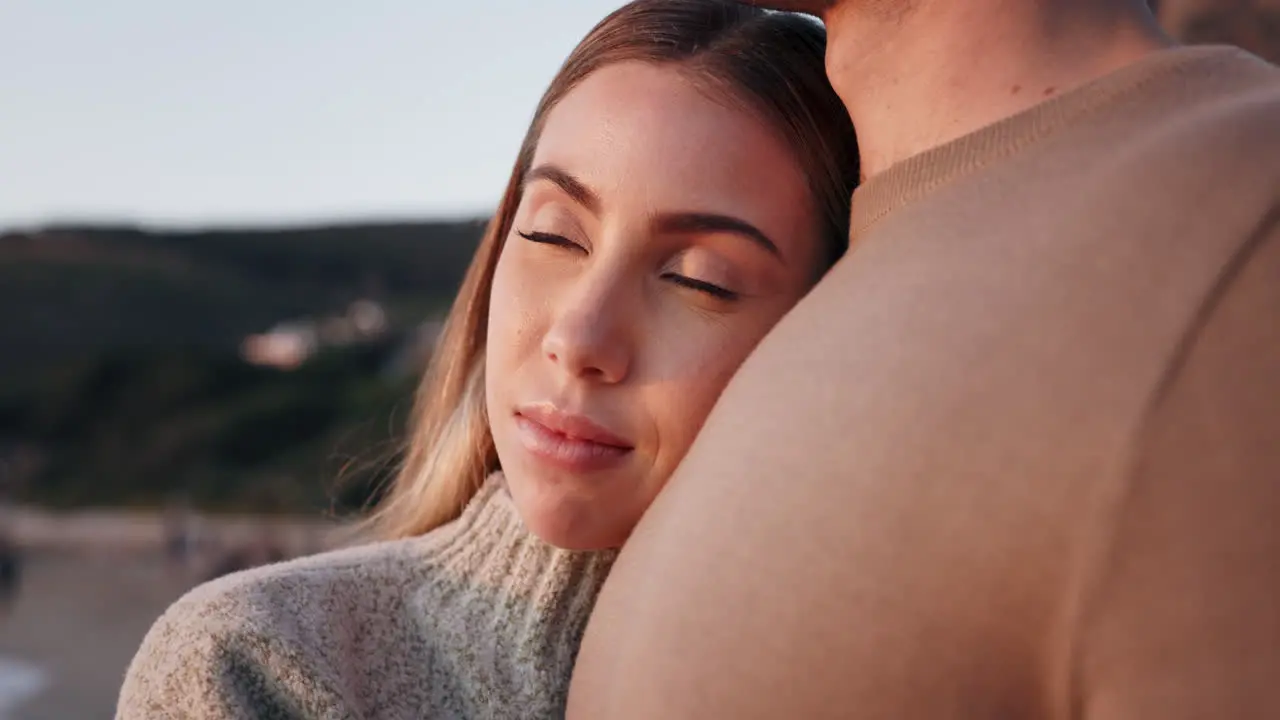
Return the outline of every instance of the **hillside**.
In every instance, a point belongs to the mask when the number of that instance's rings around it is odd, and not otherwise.
[[[54,506],[154,506],[177,500],[217,510],[296,511],[359,506],[393,467],[422,358],[417,327],[443,313],[451,300],[484,226],[478,221],[369,225],[271,231],[158,232],[123,228],[58,227],[0,237],[0,496]],[[250,364],[239,355],[243,339],[283,322],[339,316],[354,300],[374,300],[385,312],[386,326],[370,337],[322,348],[298,368],[281,369]]]
[[[384,303],[395,326],[409,324],[447,307],[483,228],[479,221],[373,225],[273,231],[150,232],[136,229],[57,227],[30,233],[0,235],[0,365],[0,374],[8,377],[70,354],[167,346],[233,350],[245,335],[292,317],[339,311],[355,299],[367,297]]]

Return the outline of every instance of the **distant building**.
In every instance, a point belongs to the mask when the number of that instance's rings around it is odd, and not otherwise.
[[[357,300],[350,305],[345,314],[316,320],[312,319],[297,320],[280,323],[264,333],[249,335],[241,343],[241,357],[251,364],[289,370],[298,367],[324,347],[334,347],[375,340],[385,335],[388,330],[387,316],[380,304],[370,300]]]
[[[387,317],[381,305],[373,301],[367,300],[358,300],[350,305],[346,316],[351,326],[360,337],[373,337],[381,335],[388,329]]]
[[[315,353],[319,346],[319,335],[316,325],[310,322],[280,323],[265,333],[248,336],[242,343],[241,354],[244,360],[252,364],[287,369],[293,369],[299,366]]]

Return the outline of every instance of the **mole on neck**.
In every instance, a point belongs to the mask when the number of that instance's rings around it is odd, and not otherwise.
[[[829,32],[828,67],[833,84],[848,108],[858,132],[864,172],[869,178],[906,158],[945,143],[1034,106],[1045,99],[1103,76],[1173,43],[1161,31],[1144,0],[967,0],[961,3],[938,0],[884,0],[880,2],[844,2],[834,5],[824,16]]]

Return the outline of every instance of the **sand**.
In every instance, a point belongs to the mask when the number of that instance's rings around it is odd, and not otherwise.
[[[225,551],[262,539],[265,531],[287,556],[311,553],[350,542],[352,536],[331,523],[312,520],[285,521],[242,517],[210,519],[200,523],[203,551],[196,555],[190,568],[180,567],[164,556],[162,524],[160,517],[108,512],[69,515],[9,510],[4,517],[8,534],[25,549],[20,588],[16,601],[6,610],[0,604],[0,720],[92,720],[112,718],[123,673],[149,627],[168,605],[207,576]],[[24,696],[13,708],[6,696]]]
[[[8,713],[12,720],[94,719],[111,717],[124,670],[150,625],[166,607],[192,585],[192,580],[168,567],[159,553],[75,552],[60,550],[34,552],[24,563],[21,590],[15,604],[0,617],[0,657],[30,665],[44,672],[47,685],[33,697]]]

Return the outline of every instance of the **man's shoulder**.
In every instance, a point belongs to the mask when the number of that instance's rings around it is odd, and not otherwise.
[[[1153,71],[1132,90],[1140,95],[1149,92],[1164,94],[1169,92],[1185,94],[1209,102],[1239,98],[1273,96],[1280,91],[1280,67],[1266,60],[1234,46],[1217,45],[1213,46],[1187,46],[1164,50],[1160,63],[1152,63]]]
[[[1242,50],[1231,48],[1217,48],[1198,56],[1199,62],[1187,62],[1182,72],[1149,91],[1162,97],[1142,98],[1143,89],[1136,90],[1139,96],[1134,102],[1149,102],[1150,108],[1140,135],[1132,144],[1175,156],[1217,153],[1218,163],[1207,157],[1205,164],[1182,168],[1185,174],[1244,171],[1262,171],[1275,178],[1280,171],[1280,91],[1280,68]]]

